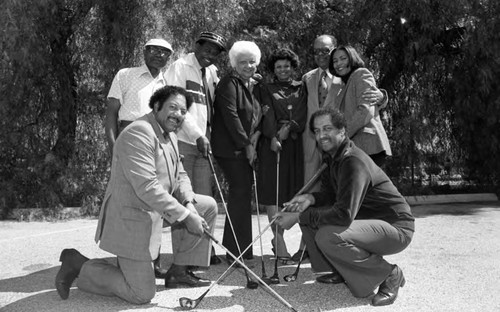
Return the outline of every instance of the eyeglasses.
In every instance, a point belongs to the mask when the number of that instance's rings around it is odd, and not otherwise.
[[[329,55],[333,49],[325,48],[321,48],[323,49],[315,49],[313,50],[313,54],[318,56]]]
[[[154,46],[148,46],[147,51],[148,49],[149,53],[156,55],[164,56],[168,56],[172,53],[169,50],[162,48]]]

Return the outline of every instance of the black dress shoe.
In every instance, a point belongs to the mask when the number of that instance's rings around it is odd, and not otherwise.
[[[165,288],[179,288],[194,287],[198,287],[209,286],[211,283],[211,281],[207,279],[203,279],[196,276],[192,271],[188,270],[184,267],[180,266],[177,266],[173,264],[171,268],[167,271],[167,276],[165,279]]]
[[[396,299],[398,294],[399,288],[405,286],[405,279],[402,270],[395,264],[394,267],[390,275],[386,279],[379,287],[377,294],[373,297],[372,302],[372,306],[383,306],[392,304]]]
[[[210,258],[210,265],[217,265],[221,263],[223,261],[215,254],[213,254]]]
[[[344,283],[344,279],[343,278],[338,272],[333,272],[335,273],[331,273],[323,275],[317,277],[316,280],[321,283],[331,284],[335,284]]]
[[[302,254],[303,250],[299,249],[291,258],[292,260],[296,262],[300,261],[300,258]],[[302,255],[302,260],[305,260],[309,258],[309,256],[307,250],[305,250],[303,256]]]
[[[61,263],[61,267],[56,276],[55,281],[55,286],[58,293],[63,300],[66,300],[69,296],[69,292],[73,282],[78,276],[80,272],[82,265],[89,259],[81,255],[76,249],[65,249],[61,252],[59,260]]]
[[[168,270],[162,268],[161,265],[160,256],[159,254],[157,258],[153,260],[154,267],[154,271],[155,277],[159,279],[163,279],[166,278]]]

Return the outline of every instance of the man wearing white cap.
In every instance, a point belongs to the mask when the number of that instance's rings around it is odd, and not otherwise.
[[[108,101],[105,123],[105,131],[108,142],[108,148],[111,155],[112,153],[114,144],[119,133],[133,121],[151,111],[148,105],[150,99],[154,91],[166,85],[163,75],[164,68],[170,56],[173,52],[171,45],[165,39],[151,39],[145,44],[143,52],[145,64],[141,66],[121,69],[115,76],[107,97]]]
[[[222,52],[226,50],[226,38],[212,32],[201,32],[195,43],[194,51],[180,58],[171,64],[165,74],[166,84],[182,87],[191,95],[194,101],[181,128],[177,134],[179,150],[183,157],[183,165],[190,179],[195,193],[212,196],[212,188],[211,171],[207,157],[210,150],[210,125],[213,108],[214,92],[219,79],[217,75],[217,68],[214,63]],[[210,264],[217,264],[221,262],[213,248]]]
[[[119,133],[127,126],[137,119],[151,112],[149,105],[149,100],[155,91],[166,85],[163,73],[167,62],[173,50],[169,42],[163,39],[150,39],[144,46],[143,52],[145,64],[139,67],[123,68],[115,76],[108,94],[108,103],[106,112],[105,127],[105,131],[108,142],[108,148],[111,155],[113,155],[113,147]],[[155,276],[158,278],[165,278],[167,270],[161,268],[160,261],[160,257],[154,260]]]

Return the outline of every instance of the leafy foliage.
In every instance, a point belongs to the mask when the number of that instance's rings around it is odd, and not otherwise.
[[[315,37],[324,33],[335,35],[340,43],[351,43],[361,52],[383,88],[389,92],[390,103],[383,115],[395,156],[386,169],[402,188],[410,190],[437,175],[456,173],[477,182],[498,185],[500,165],[496,158],[500,150],[500,92],[498,86],[500,71],[500,4],[493,0],[366,0],[360,1],[310,0],[299,1],[281,0],[192,0],[115,0],[49,0],[31,1],[5,0],[0,11],[0,92],[0,112],[3,118],[0,122],[0,207],[3,214],[13,207],[41,207],[84,206],[90,215],[98,211],[108,177],[109,160],[102,126],[108,90],[114,75],[120,68],[139,65],[142,61],[142,45],[150,37],[163,37],[172,43],[176,51],[171,60],[191,50],[196,37],[202,30],[212,30],[226,36],[230,43],[240,39],[253,40],[261,47],[264,59],[259,71],[268,78],[272,74],[265,66],[265,58],[276,48],[287,47],[297,52],[302,62],[296,77],[315,67],[310,48]],[[224,56],[218,64],[222,75],[229,69]]]

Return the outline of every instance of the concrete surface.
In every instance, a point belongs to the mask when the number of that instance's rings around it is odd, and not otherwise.
[[[412,244],[402,253],[387,258],[390,262],[398,264],[404,272],[407,282],[393,305],[386,307],[371,307],[369,299],[354,299],[345,285],[325,285],[316,283],[308,262],[302,265],[297,281],[289,283],[283,281],[283,276],[294,272],[295,266],[280,266],[279,273],[282,283],[271,287],[299,311],[468,311],[500,311],[500,242],[500,202],[480,203],[429,204],[412,207],[416,218],[416,232]],[[75,247],[88,257],[113,257],[98,248],[93,241],[97,221],[92,218],[57,222],[26,222],[0,221],[0,311],[88,311],[92,312],[113,311],[180,311],[178,299],[183,296],[193,299],[197,298],[208,288],[165,290],[162,280],[157,280],[157,295],[150,304],[142,306],[131,305],[119,299],[89,294],[72,287],[69,299],[64,301],[60,299],[54,288],[54,278],[59,268],[58,256],[63,248]],[[242,270],[231,270],[230,274],[211,290],[195,311],[260,311],[290,311],[262,287],[252,290],[244,288],[246,281]],[[263,249],[267,275],[274,275],[274,262],[271,258],[271,232],[267,231],[263,237]],[[296,226],[285,233],[290,252],[297,251],[300,238],[300,229]],[[170,231],[165,229],[162,258],[164,266],[168,266],[171,260]],[[200,274],[213,280],[217,279],[228,266],[222,263]],[[251,262],[257,275],[261,276],[260,246],[257,242],[254,248],[255,260]],[[221,239],[224,215],[219,215],[215,236]],[[253,216],[254,236],[257,232],[257,217]],[[267,219],[261,215],[261,226],[267,225]],[[224,254],[222,249],[216,245],[217,254]]]

